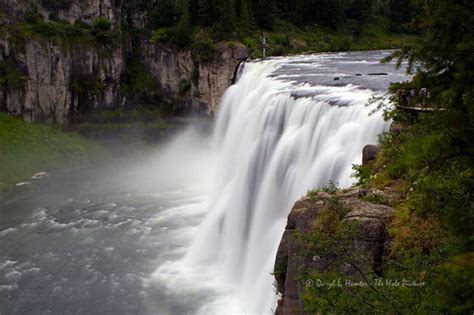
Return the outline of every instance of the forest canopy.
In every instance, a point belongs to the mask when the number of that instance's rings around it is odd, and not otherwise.
[[[218,34],[230,36],[245,33],[256,28],[269,30],[273,29],[277,21],[286,21],[301,27],[316,25],[333,30],[348,29],[352,30],[355,35],[359,34],[365,25],[373,23],[380,25],[393,32],[406,32],[411,30],[410,24],[418,9],[410,0],[396,1],[392,0],[258,0],[158,0],[154,1],[144,1],[143,4],[150,13],[148,26],[152,29],[163,27],[169,27],[183,22],[191,26],[209,27]]]

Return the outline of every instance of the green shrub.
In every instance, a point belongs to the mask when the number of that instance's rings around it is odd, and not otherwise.
[[[134,56],[134,57],[127,61],[124,75],[122,79],[124,86],[125,91],[128,93],[136,96],[144,93],[148,93],[154,96],[161,96],[161,91],[157,83],[151,75],[144,64],[141,61],[139,57]]]
[[[120,40],[121,31],[117,25],[114,27],[108,18],[104,16],[102,16],[95,19],[92,24],[89,31],[94,40],[97,45],[104,47],[111,47],[116,45]]]
[[[262,52],[261,51],[261,45],[259,39],[258,39],[254,37],[245,37],[243,40],[243,44],[248,47],[249,50],[252,56],[258,57],[261,56]]]
[[[104,16],[96,18],[90,26],[79,19],[73,24],[65,20],[59,20],[55,12],[50,13],[50,21],[45,22],[43,17],[34,9],[30,9],[26,18],[27,24],[14,26],[9,28],[16,41],[20,39],[26,39],[34,35],[38,35],[52,41],[58,42],[68,47],[69,46],[85,43],[97,45],[101,47],[115,45],[120,37],[120,30],[113,27],[109,20]]]
[[[189,47],[192,43],[192,33],[190,24],[188,16],[183,16],[177,26],[172,28],[171,30],[172,30],[170,34],[170,42],[176,45],[181,48]]]
[[[44,16],[39,13],[36,7],[31,7],[26,11],[25,16],[26,23],[27,22],[32,24],[42,22],[44,21]]]
[[[212,39],[209,33],[206,30],[202,29],[195,34],[192,46],[192,54],[200,59],[200,60],[205,61],[209,60],[213,58],[216,52],[216,48]]]
[[[45,37],[52,40],[56,39],[60,39],[66,42],[73,42],[81,37],[85,36],[85,30],[64,20],[59,21],[43,22],[39,22],[31,25],[31,30],[35,33]]]
[[[353,163],[352,168],[354,172],[352,176],[358,179],[358,185],[367,185],[369,182],[373,177],[373,170],[371,165],[358,165],[354,164]]]
[[[193,67],[193,70],[191,74],[191,77],[192,83],[193,81],[196,85],[199,81],[199,78],[200,74],[199,67],[195,67],[194,69]]]
[[[350,36],[346,36],[342,35],[343,36],[334,36],[330,44],[330,50],[333,51],[347,51],[351,50],[351,49],[353,42],[352,38]]]
[[[179,93],[180,95],[184,95],[188,93],[191,89],[192,85],[191,79],[190,81],[189,79],[185,80],[184,79],[180,81],[179,86]]]
[[[173,1],[165,0],[158,0],[154,2],[153,8],[149,12],[147,23],[147,29],[154,30],[160,28],[166,28],[170,27],[174,25],[178,22],[181,14]]]
[[[18,69],[8,65],[0,61],[0,89],[5,89],[10,91],[20,89],[23,87],[28,78],[26,74],[21,73]]]
[[[275,56],[282,56],[286,54],[286,51],[284,47],[280,45],[277,45],[270,51],[270,55]]]
[[[170,43],[175,45],[180,48],[184,48],[189,47],[192,43],[192,32],[190,31],[188,21],[187,23],[185,19],[177,25],[172,27],[163,27],[156,30],[152,32],[152,35],[151,39],[152,43],[159,43],[157,42],[166,43]]]
[[[156,44],[157,43],[162,42],[160,43],[164,43],[168,42],[169,38],[169,29],[164,27],[162,27],[152,32],[151,42]]]
[[[73,80],[71,84],[71,88],[74,93],[79,96],[96,96],[100,95],[103,91],[105,87],[104,82],[98,78],[97,78],[92,75],[86,75],[86,76]]]

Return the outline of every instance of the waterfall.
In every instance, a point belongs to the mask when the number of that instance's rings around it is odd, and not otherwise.
[[[318,75],[318,70],[324,63],[323,56],[280,58],[245,64],[238,82],[228,89],[222,99],[215,127],[213,143],[218,157],[214,187],[209,200],[209,212],[185,258],[185,265],[194,268],[207,268],[228,286],[234,305],[224,302],[225,309],[218,311],[207,309],[202,313],[237,314],[259,314],[270,313],[276,306],[277,297],[274,290],[273,266],[276,254],[292,205],[310,189],[323,186],[331,179],[342,187],[349,187],[355,181],[351,177],[353,164],[360,164],[363,145],[376,142],[378,135],[389,127],[379,112],[371,113],[376,105],[369,101],[381,93],[349,84],[334,86],[313,84],[307,82],[311,76]],[[300,75],[284,70],[290,65],[298,68]]]

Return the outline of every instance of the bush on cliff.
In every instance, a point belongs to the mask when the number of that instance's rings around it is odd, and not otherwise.
[[[377,253],[375,242],[369,251],[359,243],[363,240],[372,240],[374,229],[370,234],[355,221],[345,220],[346,211],[336,192],[329,197],[320,199],[318,192],[310,192],[309,196],[313,206],[323,203],[319,212],[309,231],[303,233],[297,230],[295,234],[298,246],[298,254],[307,262],[312,262],[300,269],[298,278],[305,286],[299,297],[303,304],[301,312],[315,314],[321,313],[336,314],[396,314],[453,313],[452,302],[446,292],[444,285],[452,286],[458,293],[456,301],[460,302],[457,313],[462,313],[473,306],[462,302],[467,300],[469,290],[462,292],[469,284],[467,267],[470,256],[463,256],[455,258],[462,264],[450,265],[450,255],[458,245],[457,240],[444,229],[436,217],[423,218],[408,213],[399,208],[394,220],[388,226],[391,243],[386,253],[380,253],[382,260],[373,261],[370,253]],[[455,273],[451,272],[449,268],[454,268]]]

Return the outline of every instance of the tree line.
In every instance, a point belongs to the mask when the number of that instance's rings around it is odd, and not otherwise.
[[[366,24],[370,23],[385,24],[388,30],[395,32],[403,32],[409,30],[409,24],[413,19],[419,8],[410,0],[154,0],[145,2],[148,13],[148,27],[155,30],[164,27],[169,27],[184,23],[190,26],[208,27],[219,34],[229,37],[256,29],[272,30],[278,20],[285,21],[301,27],[317,25],[332,30],[349,29],[353,30],[354,35],[358,35]]]

